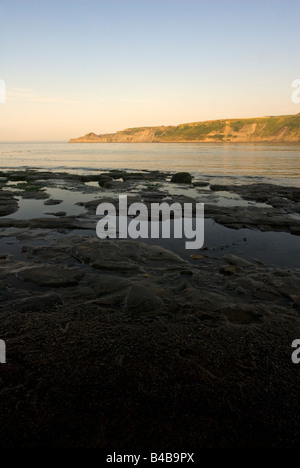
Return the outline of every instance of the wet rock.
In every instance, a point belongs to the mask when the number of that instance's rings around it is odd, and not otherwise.
[[[236,279],[236,284],[243,289],[249,292],[254,293],[258,290],[261,290],[265,288],[264,284],[261,280],[261,278],[254,278],[243,276],[240,277]]]
[[[143,267],[147,267],[160,268],[162,265],[177,264],[181,265],[187,263],[177,255],[159,246],[149,246],[144,243],[124,240],[116,240],[118,241],[96,239],[92,238],[81,242],[77,245],[73,245],[69,250],[70,254],[79,260],[84,263],[88,263],[94,268],[111,271],[122,271],[126,272],[133,271],[141,271]]]
[[[167,192],[164,192],[156,190],[148,190],[142,192],[141,195],[142,200],[152,203],[153,202],[159,202],[164,198],[167,196]]]
[[[193,181],[193,186],[196,187],[206,187],[210,185],[210,183],[209,182],[201,181]]]
[[[290,203],[288,199],[286,199],[278,197],[272,197],[274,198],[269,198],[267,199],[268,203],[269,204],[276,208],[288,208]]]
[[[113,243],[108,241],[104,241],[91,239],[81,244],[70,248],[71,255],[84,263],[89,263],[94,268],[111,271],[139,271],[140,267],[138,263],[138,250],[132,246],[128,246],[127,242],[123,242]]]
[[[148,265],[154,265],[158,266],[159,263],[162,263],[162,265],[183,265],[188,263],[178,255],[160,246],[148,246],[145,244],[141,244],[141,252],[140,254],[142,263],[146,263]]]
[[[51,212],[47,211],[49,212],[45,212],[45,214],[50,215],[52,215],[58,217],[62,217],[66,216],[67,213],[63,211],[55,212]]]
[[[286,277],[282,276],[278,278],[274,278],[270,277],[268,282],[270,286],[276,289],[280,295],[287,298],[291,301],[300,306],[300,278],[294,276],[291,274]]]
[[[101,174],[98,178],[98,183],[100,187],[104,187],[105,184],[109,182],[112,182],[112,178],[109,176],[105,174]]]
[[[232,306],[222,309],[221,310],[221,311],[226,317],[229,321],[235,324],[246,325],[250,324],[250,323],[259,321],[262,315],[258,313],[250,308]]]
[[[80,181],[85,183],[90,182],[98,182],[99,176],[100,175],[94,174],[88,174],[86,175],[80,175]]]
[[[124,182],[115,180],[110,180],[105,182],[104,182],[102,186],[106,189],[110,188],[111,189],[115,189],[124,190],[125,186],[126,188],[127,186]]]
[[[96,212],[97,208],[100,203],[109,203],[113,205],[117,209],[117,213],[118,213],[118,209],[119,201],[117,198],[107,197],[101,197],[101,198],[88,201],[89,202],[84,202],[79,205],[86,207],[85,208],[91,212],[97,213]]]
[[[19,278],[26,282],[32,282],[40,286],[46,287],[61,287],[76,286],[85,274],[78,269],[74,268],[60,268],[59,266],[48,264],[43,264],[41,265],[26,266],[15,270],[14,274]]]
[[[52,198],[49,199],[43,203],[45,204],[43,205],[52,206],[57,205],[62,203],[63,201],[64,200],[50,199]]]
[[[89,283],[92,288],[92,293],[89,294],[90,297],[94,295],[97,299],[93,299],[93,302],[99,305],[105,305],[112,306],[114,305],[123,306],[127,295],[129,290],[133,283],[131,280],[119,276],[113,275],[101,275],[101,278],[98,278],[99,274],[93,278],[89,277]]]
[[[5,261],[10,259],[11,257],[11,255],[7,253],[3,253],[5,254],[0,254],[0,261]]]
[[[49,194],[45,193],[47,192],[39,191],[25,191],[22,196],[23,199],[30,199],[41,200],[49,198]]]
[[[0,204],[0,216],[7,216],[14,213],[18,210],[18,205],[14,203],[8,203],[4,205]]]
[[[253,200],[257,202],[262,202],[267,203],[275,207],[283,207],[287,206],[287,200],[294,203],[298,203],[300,199],[300,189],[297,187],[287,187],[273,184],[257,183],[256,184],[234,185],[229,185],[213,184],[209,186],[212,191],[226,191],[239,194],[243,199]]]
[[[95,291],[98,295],[110,295],[110,294],[127,290],[131,287],[132,283],[131,281],[125,278],[119,276],[111,275],[105,275],[95,281],[93,284]]]
[[[132,286],[130,289],[125,302],[125,309],[130,312],[137,313],[142,313],[153,312],[158,310],[162,307],[163,303],[160,297],[159,297],[150,290],[140,286]]]
[[[27,220],[21,220],[10,218],[4,218],[0,219],[0,228],[9,228],[13,227],[18,228],[25,228],[29,227],[29,221]]]
[[[201,260],[205,257],[203,255],[199,254],[191,254],[190,257],[192,260]]]
[[[190,173],[186,172],[180,172],[175,174],[174,174],[171,179],[171,182],[175,183],[186,184],[191,184],[192,180],[192,177]]]
[[[0,190],[0,199],[4,201],[9,200],[11,200],[13,197],[13,195],[11,191],[7,190]]]
[[[40,295],[30,296],[17,301],[10,302],[9,307],[13,307],[17,310],[22,312],[29,311],[36,311],[34,312],[46,311],[51,313],[53,311],[53,307],[62,304],[62,299],[60,295],[54,292],[50,292],[46,294]]]
[[[256,258],[253,258],[253,261],[259,265],[265,265],[265,262],[263,262],[260,260]]]
[[[230,266],[225,266],[221,267],[220,272],[222,274],[227,276],[238,275],[241,270],[242,269],[238,267],[233,265],[228,265]]]
[[[229,263],[231,265],[233,265],[242,268],[253,267],[254,265],[248,261],[242,258],[235,255],[230,254],[223,256],[223,259]]]
[[[14,290],[12,295],[12,291],[11,288],[7,287],[7,283],[3,281],[0,281],[0,308],[3,307],[8,304],[13,305],[17,304],[31,295],[30,294],[29,292],[24,290]]]
[[[90,201],[82,203],[80,205],[85,207],[90,213],[96,214],[96,212],[97,208],[100,203],[109,203],[111,204],[115,207],[117,215],[119,212],[119,200],[118,198],[106,197],[101,197],[98,199],[90,200]],[[141,201],[141,199],[139,195],[128,195],[127,200],[128,206],[133,203]],[[79,203],[75,203],[78,204],[79,206]]]
[[[296,235],[298,235],[299,237],[300,233],[300,225],[295,225],[297,226],[292,225],[291,224],[290,229],[291,234]]]
[[[11,214],[17,211],[18,209],[18,200],[14,198],[13,193],[9,191],[0,190],[0,216],[6,216]]]
[[[18,230],[13,231],[13,236],[14,236],[19,240],[47,240],[48,234],[49,236],[49,231],[47,230],[41,230],[35,229],[37,230],[24,229],[26,230],[21,229],[20,230],[16,231]]]
[[[211,184],[210,187],[211,190],[214,191],[230,191],[230,186],[226,185],[215,184]]]
[[[15,220],[18,221],[22,221],[22,223],[17,223],[12,220],[10,223],[11,226],[16,227],[26,227],[28,226],[35,229],[39,228],[44,229],[55,229],[59,230],[66,229],[82,229],[95,230],[95,222],[90,222],[82,220],[82,221],[73,216],[60,216],[62,217],[54,218],[47,217],[41,218],[36,218],[28,220],[27,222],[22,220]]]
[[[146,171],[144,172],[125,172],[122,177],[124,181],[136,180],[153,181],[158,181],[165,180],[166,176],[167,175],[158,171]]]
[[[110,171],[109,171],[107,175],[113,179],[123,179],[124,175],[126,174],[125,171],[116,170],[112,170]]]
[[[193,276],[193,272],[192,270],[184,269],[185,270],[181,270],[180,273],[182,276]]]

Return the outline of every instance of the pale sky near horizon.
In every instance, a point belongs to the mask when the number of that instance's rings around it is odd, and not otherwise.
[[[300,0],[78,0],[0,0],[0,79],[6,83],[6,104],[0,104],[0,141],[66,141],[90,132],[107,133],[138,126],[175,125],[181,123],[223,118],[257,117],[267,115],[295,114],[300,112],[300,105],[291,101],[292,81],[300,77]]]

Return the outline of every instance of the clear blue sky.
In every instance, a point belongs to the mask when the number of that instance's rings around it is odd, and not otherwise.
[[[97,133],[111,132],[134,126],[173,124],[211,119],[300,113],[300,106],[291,102],[291,82],[300,76],[300,0],[66,0],[0,0],[0,79],[5,80],[7,91],[7,103],[0,105],[0,140],[65,140],[93,131]]]

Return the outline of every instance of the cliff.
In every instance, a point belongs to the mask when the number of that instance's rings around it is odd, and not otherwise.
[[[289,142],[300,143],[300,114],[295,115],[276,116],[256,118],[217,120],[183,124],[175,126],[141,127],[135,128],[131,128],[111,134],[100,134],[90,133],[82,137],[71,139],[70,143],[144,143],[201,142]]]

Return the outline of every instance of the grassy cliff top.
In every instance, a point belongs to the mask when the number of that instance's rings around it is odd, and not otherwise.
[[[82,137],[71,140],[71,142],[195,142],[200,141],[205,142],[214,141],[235,142],[249,141],[300,142],[300,114],[294,115],[275,116],[241,119],[228,119],[207,121],[182,124],[175,126],[141,127],[131,128],[111,134],[96,135],[95,133],[90,133]]]

